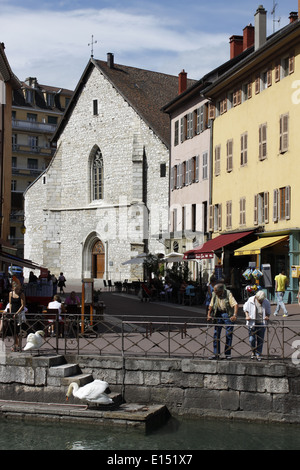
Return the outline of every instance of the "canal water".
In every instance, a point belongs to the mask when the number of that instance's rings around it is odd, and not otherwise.
[[[178,419],[172,418],[160,429],[147,434],[137,430],[130,430],[119,427],[86,426],[74,424],[27,422],[2,418],[0,422],[0,450],[123,450],[135,452],[141,450],[161,451],[166,450],[172,451],[205,450],[300,450],[300,426],[296,425],[266,424],[199,419]]]

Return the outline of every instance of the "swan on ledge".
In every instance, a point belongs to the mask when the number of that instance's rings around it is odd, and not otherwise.
[[[70,397],[73,392],[73,396],[78,398],[89,403],[104,404],[109,404],[113,403],[113,399],[109,398],[105,391],[109,386],[107,382],[99,380],[95,380],[81,387],[79,387],[77,383],[73,382],[69,385],[68,390],[66,396],[66,401]]]
[[[40,330],[35,333],[30,333],[27,337],[27,342],[23,350],[25,351],[28,350],[35,349],[39,349],[43,343],[43,337],[45,333],[41,330]]]

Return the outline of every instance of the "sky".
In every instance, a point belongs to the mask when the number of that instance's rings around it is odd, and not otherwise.
[[[104,0],[0,0],[0,42],[4,42],[7,58],[14,73],[22,82],[28,77],[36,77],[40,84],[70,89],[74,90],[91,56],[93,35],[93,51],[95,59],[106,60],[108,51],[114,54],[115,63],[175,75],[184,69],[190,78],[197,79],[230,59],[229,37],[233,35],[242,35],[243,28],[250,23],[254,24],[254,15],[259,5],[263,5],[267,11],[268,35],[288,24],[290,11],[298,11],[298,0],[212,0]],[[275,16],[270,15],[275,3],[276,7]]]

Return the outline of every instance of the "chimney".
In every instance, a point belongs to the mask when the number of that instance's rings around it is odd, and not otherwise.
[[[232,35],[229,40],[230,44],[230,59],[232,59],[236,57],[238,55],[243,52],[243,36],[242,36]]]
[[[107,64],[110,69],[114,68],[114,54],[110,53],[107,53]]]
[[[243,51],[253,46],[254,44],[255,30],[253,25],[251,24],[250,24],[244,28],[243,33]]]
[[[259,49],[261,47],[266,43],[267,33],[267,13],[266,11],[262,5],[260,5],[257,10],[255,14],[255,51]]]
[[[179,95],[184,92],[187,88],[187,74],[184,69],[179,73],[179,88],[178,93]]]
[[[291,23],[295,22],[298,18],[298,12],[291,12],[289,17],[290,21],[290,23]]]

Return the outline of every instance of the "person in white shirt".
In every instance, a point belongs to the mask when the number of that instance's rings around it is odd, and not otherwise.
[[[249,339],[250,345],[252,352],[251,358],[257,358],[257,360],[261,360],[261,356],[262,352],[266,326],[270,316],[271,312],[270,302],[266,299],[265,294],[261,289],[254,296],[250,297],[244,305],[243,308],[246,318],[246,323],[249,328]]]

